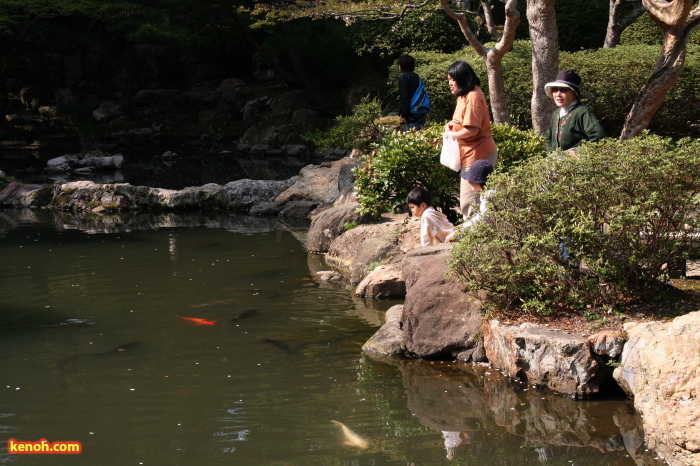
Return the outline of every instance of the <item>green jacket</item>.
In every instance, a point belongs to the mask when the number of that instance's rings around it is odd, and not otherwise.
[[[577,103],[571,111],[561,119],[559,109],[554,111],[551,118],[550,127],[545,134],[545,143],[548,153],[557,150],[555,149],[567,150],[578,145],[581,141],[585,140],[595,142],[605,137],[605,132],[590,108],[583,104]]]

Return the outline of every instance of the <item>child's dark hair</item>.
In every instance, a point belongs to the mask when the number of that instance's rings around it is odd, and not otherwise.
[[[413,72],[415,68],[415,60],[412,56],[408,55],[403,55],[398,58],[397,62],[400,67],[402,72]]]
[[[424,203],[429,207],[431,206],[432,198],[430,192],[426,189],[422,187],[417,187],[410,191],[407,197],[407,203],[419,206]]]

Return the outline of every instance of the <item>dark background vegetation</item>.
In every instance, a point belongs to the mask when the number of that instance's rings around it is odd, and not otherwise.
[[[484,63],[467,45],[458,26],[440,9],[410,13],[401,19],[359,20],[348,25],[339,19],[301,19],[285,22],[255,24],[256,19],[237,11],[238,0],[160,0],[148,2],[129,0],[90,1],[4,0],[0,2],[0,103],[6,114],[28,105],[19,100],[21,90],[29,87],[42,94],[41,103],[51,103],[51,89],[72,88],[79,97],[74,105],[60,110],[68,115],[54,124],[86,132],[85,127],[96,124],[91,114],[101,100],[130,99],[141,89],[182,89],[218,86],[224,78],[239,78],[256,87],[256,96],[302,88],[314,95],[324,116],[329,121],[349,110],[327,96],[354,85],[368,86],[378,95],[384,114],[397,111],[396,58],[405,53],[414,54],[434,103],[431,120],[438,123],[449,116],[453,97],[447,92],[444,71],[451,62],[462,58],[471,63],[481,78],[484,91],[489,94]],[[617,136],[635,95],[646,80],[659,54],[660,29],[644,16],[624,32],[620,48],[601,50],[607,22],[608,4],[603,0],[560,0],[556,4],[560,46],[560,68],[576,69],[583,78],[584,99],[594,110],[610,135]],[[650,131],[675,137],[699,135],[698,48],[691,43],[684,72],[650,126]],[[523,129],[531,128],[530,99],[532,93],[531,68],[525,2],[520,2],[521,17],[515,49],[507,54],[503,62],[508,101],[514,124]],[[232,142],[243,133],[243,122],[236,122],[237,131],[224,131],[224,122],[203,127],[189,126],[188,132],[218,134],[217,141]],[[83,61],[82,76],[71,76],[67,64],[75,56]],[[490,41],[485,29],[474,16],[470,23],[483,42]],[[258,82],[258,73],[274,69],[276,84]],[[0,138],[13,138],[7,123],[0,123]],[[496,23],[502,13],[496,7]],[[696,32],[691,42],[698,42]]]

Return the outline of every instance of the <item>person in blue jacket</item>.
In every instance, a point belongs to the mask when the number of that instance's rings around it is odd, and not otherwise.
[[[405,122],[406,131],[417,130],[421,129],[425,124],[427,119],[427,115],[417,115],[410,113],[410,102],[415,92],[419,85],[419,76],[414,72],[415,66],[415,59],[409,55],[402,55],[397,61],[400,73],[399,80],[400,112],[399,114],[404,124]]]

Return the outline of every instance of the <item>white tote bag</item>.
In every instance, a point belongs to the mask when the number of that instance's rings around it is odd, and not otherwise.
[[[460,171],[461,165],[460,151],[458,141],[452,137],[452,132],[446,131],[443,135],[443,144],[440,159],[441,164],[455,171]]]

